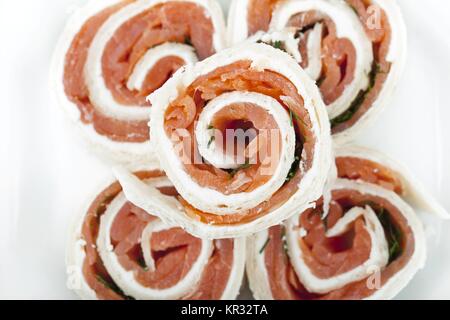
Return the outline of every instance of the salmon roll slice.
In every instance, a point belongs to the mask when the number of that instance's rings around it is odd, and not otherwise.
[[[340,178],[364,182],[379,185],[396,193],[413,208],[421,212],[433,215],[435,217],[446,220],[450,218],[450,214],[410,171],[408,168],[378,151],[352,144],[345,144],[343,145],[337,145],[334,151],[337,174]]]
[[[161,165],[180,194],[181,207],[171,207],[162,203],[160,207],[150,200],[152,191],[124,170],[117,170],[117,175],[129,200],[140,208],[160,212],[160,218],[173,221],[198,237],[223,238],[247,235],[279,223],[296,213],[296,208],[310,208],[321,195],[332,162],[330,129],[325,107],[316,86],[306,74],[289,55],[266,44],[248,43],[223,51],[177,74],[149,98],[152,104],[151,131]]]
[[[245,264],[245,239],[236,239],[210,240],[197,238],[187,233],[183,229],[165,223],[150,212],[146,212],[127,201],[118,182],[114,182],[100,193],[89,205],[80,218],[73,231],[67,253],[67,268],[69,276],[68,284],[82,299],[117,300],[137,299],[141,300],[186,299],[204,300],[235,299],[238,295],[243,277]],[[162,198],[167,198],[176,203],[178,193],[163,173],[159,171],[140,171],[135,174],[143,183],[154,188],[159,193],[155,195],[155,202]]]
[[[279,49],[288,51],[296,57],[298,62],[316,82],[327,107],[334,138],[341,143],[353,139],[379,115],[391,96],[404,68],[406,53],[406,30],[400,9],[394,0],[285,0],[236,0],[232,3],[229,21],[229,38],[231,43],[237,43],[260,31],[285,33],[281,37],[275,34],[262,39],[259,35],[256,40],[268,43]]]
[[[52,74],[52,82],[57,94],[58,101],[93,147],[104,159],[121,163],[146,163],[157,160],[152,152],[153,148],[148,125],[151,107],[146,97],[160,87],[181,67],[192,64],[222,50],[225,44],[225,24],[220,5],[214,0],[92,0],[74,12],[62,34],[54,58]]]
[[[395,297],[424,265],[426,256],[426,242],[423,224],[430,223],[430,213],[441,219],[448,219],[449,215],[410,173],[399,164],[376,151],[354,145],[336,146],[335,153],[336,170],[330,171],[338,177],[330,179],[331,187],[327,187],[323,197],[318,201],[315,208],[304,211],[282,224],[248,238],[247,269],[250,285],[255,297],[259,299],[390,299]]]

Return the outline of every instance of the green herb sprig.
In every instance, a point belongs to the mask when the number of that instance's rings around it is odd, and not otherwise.
[[[285,227],[282,227],[281,239],[283,244],[283,249],[286,255],[288,255],[288,245],[286,235],[286,231]]]
[[[122,297],[127,299],[131,299],[131,298],[126,296],[124,293],[114,282],[106,280],[105,278],[98,274],[96,276],[97,281],[101,284],[106,288],[111,290]]]
[[[211,136],[208,142],[207,147],[208,149],[211,145],[215,140],[215,136]]]
[[[332,129],[340,124],[344,123],[351,119],[354,115],[359,109],[362,105],[367,97],[367,96],[373,89],[375,85],[377,75],[382,73],[386,73],[382,69],[379,63],[374,62],[372,66],[371,73],[370,71],[369,78],[370,82],[368,88],[360,91],[355,99],[347,110],[339,116],[335,118],[330,121]]]
[[[385,231],[386,237],[388,242],[389,250],[389,263],[390,263],[397,259],[401,255],[402,251],[401,243],[402,239],[402,235],[398,228],[395,226],[389,213],[385,208],[378,208],[377,215]]]
[[[388,243],[389,253],[389,263],[391,263],[397,259],[401,255],[403,251],[402,246],[402,240],[403,236],[401,232],[395,224],[388,210],[370,201],[364,204],[371,207],[375,212],[382,225],[385,232],[386,239]]]
[[[269,236],[262,247],[259,252],[259,254],[262,254],[265,250],[271,240],[270,236]]]

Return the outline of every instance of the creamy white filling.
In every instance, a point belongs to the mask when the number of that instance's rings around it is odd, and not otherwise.
[[[247,238],[247,254],[246,271],[249,282],[249,286],[255,299],[262,300],[274,299],[272,293],[270,285],[269,278],[265,262],[265,255],[263,250],[269,240],[269,230],[264,230]]]
[[[164,44],[154,47],[148,50],[135,66],[128,80],[127,85],[128,89],[140,91],[148,74],[156,64],[159,61],[165,57],[178,57],[183,61],[185,65],[192,64],[198,61],[198,59],[195,53],[195,49],[191,46],[177,43],[164,43]]]
[[[372,3],[379,6],[385,13],[389,22],[391,29],[391,39],[389,45],[388,56],[387,54],[386,60],[393,63],[396,62],[404,55],[406,38],[404,33],[406,33],[401,12],[396,1],[386,0],[372,0]]]
[[[248,10],[249,0],[233,0],[230,6],[229,12],[228,19],[227,31],[228,45],[234,45],[243,41],[246,40],[249,35],[248,28],[248,19],[247,21],[248,14]]]
[[[323,23],[319,23],[315,25],[310,34],[307,42],[308,66],[304,69],[310,76],[313,80],[318,80],[321,74],[322,70],[322,55],[321,51],[322,45]]]
[[[141,249],[143,256],[145,264],[149,271],[154,272],[156,271],[156,266],[155,261],[152,254],[151,240],[153,233],[164,231],[169,229],[167,225],[166,225],[160,220],[149,222],[143,231],[141,237]]]
[[[221,299],[224,300],[236,299],[238,295],[243,281],[245,269],[246,249],[246,243],[245,238],[235,238],[233,241],[233,264],[232,264],[228,282],[222,294]]]
[[[356,52],[356,66],[353,80],[344,90],[341,96],[327,107],[331,119],[335,118],[347,110],[361,90],[365,90],[369,84],[369,74],[371,70],[373,60],[372,45],[365,32],[364,28],[359,19],[348,5],[341,1],[329,0],[312,0],[299,1],[289,0],[278,6],[273,13],[270,30],[282,30],[287,26],[291,17],[298,13],[316,10],[325,14],[335,23],[338,38],[348,38],[352,43]]]
[[[281,31],[274,31],[266,33],[262,32],[259,32],[247,40],[250,42],[262,42],[275,47],[288,53],[300,64],[303,60],[299,50],[299,44],[300,38],[296,38],[296,32],[295,28],[286,28]],[[322,57],[321,50],[322,38],[323,24],[319,23],[314,26],[307,41],[307,53],[309,61],[308,65],[305,69],[305,72],[314,80],[318,79],[322,70]],[[275,46],[279,44],[279,48]]]
[[[256,42],[260,41],[273,46],[276,42],[280,42],[282,46],[281,48],[277,48],[283,50],[290,54],[298,63],[302,63],[302,58],[298,49],[299,43],[299,39],[295,39],[295,30],[291,29],[286,29],[282,31],[276,31],[265,33],[260,31],[248,40],[252,42]]]

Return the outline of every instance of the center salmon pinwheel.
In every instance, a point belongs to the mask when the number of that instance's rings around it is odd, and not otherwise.
[[[331,143],[327,114],[316,86],[289,55],[268,45],[251,43],[225,50],[203,61],[176,74],[160,89],[150,96],[152,106],[151,131],[161,166],[180,194],[181,207],[162,203],[156,204],[151,201],[153,191],[122,170],[117,175],[129,200],[139,207],[158,214],[161,219],[182,226],[197,237],[222,238],[247,235],[279,223],[294,214],[299,207],[306,209],[312,206],[321,195],[331,164]]]
[[[213,0],[90,0],[87,5],[74,13],[63,34],[55,55],[53,75],[59,102],[67,111],[76,124],[80,126],[95,149],[107,158],[123,163],[147,163],[156,157],[148,150],[153,150],[148,128],[150,105],[146,100],[147,95],[159,88],[182,66],[192,64],[213,54],[224,47],[225,24],[220,6]]]
[[[334,138],[341,142],[355,138],[362,129],[381,112],[397,83],[404,67],[406,48],[406,32],[401,13],[394,0],[234,0],[230,9],[229,22],[229,42],[237,43],[260,31],[268,31],[276,34],[271,36],[257,36],[257,40],[268,43],[295,56],[298,62],[316,82],[319,87],[328,111]]]
[[[316,207],[305,211],[282,224],[248,238],[247,272],[252,290],[257,299],[389,299],[395,297],[409,282],[425,262],[426,242],[422,223],[419,219],[419,212],[432,213],[441,218],[449,218],[448,214],[421,186],[419,182],[413,180],[404,168],[379,153],[364,148],[353,146],[344,146],[336,149],[336,158],[337,178],[330,189],[317,203]]]
[[[196,238],[177,227],[169,226],[153,215],[138,208],[126,200],[119,183],[115,182],[98,195],[83,214],[73,233],[68,252],[67,263],[69,278],[69,285],[84,299],[114,300],[119,299],[147,299],[151,300],[174,299],[235,299],[239,292],[244,272],[245,258],[245,240],[241,239],[207,240]],[[158,190],[159,194],[155,195],[155,202],[161,197],[170,197],[175,202],[177,193],[165,175],[158,171],[143,171],[135,174],[143,181]]]

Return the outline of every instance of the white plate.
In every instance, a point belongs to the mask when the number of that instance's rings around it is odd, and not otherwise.
[[[41,299],[71,299],[76,297],[66,287],[66,272],[64,262],[64,254],[68,228],[74,216],[92,192],[100,191],[98,186],[110,173],[109,169],[85,151],[79,138],[67,133],[65,119],[54,102],[48,84],[50,60],[59,34],[72,8],[85,0],[0,0],[0,151],[0,298]],[[382,150],[408,165],[435,195],[450,209],[450,41],[448,35],[450,28],[450,2],[439,0],[400,0],[409,31],[409,55],[407,69],[394,99],[382,117],[360,142]],[[450,299],[450,223],[444,223],[440,235],[430,238],[430,253],[427,265],[399,297],[410,299]]]

